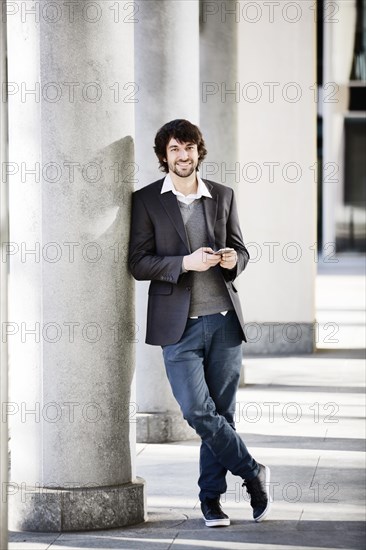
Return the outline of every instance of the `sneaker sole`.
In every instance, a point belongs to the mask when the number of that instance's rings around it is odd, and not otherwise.
[[[207,520],[206,519],[204,520],[207,527],[220,527],[229,526],[230,524],[230,519],[228,518],[226,519]]]
[[[270,485],[270,468],[267,466],[265,466],[266,477],[266,481],[265,483],[268,502],[267,506],[260,516],[256,517],[254,521],[256,522],[260,522],[265,520],[268,515],[270,511],[271,506]]]

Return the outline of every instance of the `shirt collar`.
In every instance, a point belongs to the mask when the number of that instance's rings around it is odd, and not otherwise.
[[[168,173],[164,180],[163,185],[161,190],[161,194],[165,193],[169,191],[173,192],[177,197],[177,199],[184,203],[189,204],[195,200],[199,199],[203,196],[207,197],[212,198],[212,196],[209,191],[206,185],[200,177],[200,176],[197,170],[196,174],[198,185],[197,189],[197,193],[193,193],[186,196],[180,192],[176,190],[172,181],[170,174]]]

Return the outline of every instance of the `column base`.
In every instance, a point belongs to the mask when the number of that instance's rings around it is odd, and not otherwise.
[[[247,341],[243,346],[243,352],[244,358],[249,355],[285,355],[310,354],[314,352],[315,348],[317,323],[286,323],[274,322],[258,323],[254,322],[246,324],[246,331]]]
[[[137,443],[163,443],[188,440],[198,438],[196,432],[189,426],[180,413],[141,413],[137,414],[137,421],[136,425],[137,439]]]
[[[66,489],[51,489],[40,487],[17,486],[17,484],[10,484],[9,492],[14,485],[14,492],[9,495],[9,529],[21,531],[46,532],[58,532],[118,528],[143,522],[147,520],[146,505],[145,482],[142,478],[136,478],[136,481],[118,486]]]

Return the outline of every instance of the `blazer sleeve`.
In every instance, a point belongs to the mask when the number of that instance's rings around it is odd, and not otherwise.
[[[129,249],[129,269],[136,280],[150,280],[165,281],[177,284],[180,275],[182,271],[182,266],[183,256],[157,256],[156,251],[154,225],[143,201],[138,192],[132,194],[132,204]]]
[[[233,281],[246,267],[249,261],[250,257],[249,253],[244,244],[239,221],[235,196],[232,190],[232,195],[230,209],[226,226],[227,237],[226,240],[226,246],[233,248],[236,250],[238,258],[236,266],[230,270],[221,267],[225,279],[228,281]]]

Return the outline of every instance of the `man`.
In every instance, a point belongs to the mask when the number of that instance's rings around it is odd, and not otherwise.
[[[201,438],[199,480],[201,508],[207,527],[228,526],[231,521],[221,508],[220,497],[226,490],[226,474],[228,470],[244,479],[244,484],[250,496],[254,520],[260,522],[268,515],[270,503],[269,492],[270,471],[268,467],[258,464],[250,454],[234,427],[235,400],[242,362],[242,342],[245,338],[243,317],[237,292],[233,282],[248,264],[249,254],[243,243],[233,191],[228,187],[200,178],[198,168],[207,153],[202,135],[198,127],[185,120],[179,119],[167,123],[157,132],[154,149],[165,177],[135,192],[133,196],[129,259],[130,270],[137,280],[151,280],[148,303],[146,343],[162,347],[166,371],[173,393],[181,408],[184,417]]]

